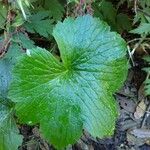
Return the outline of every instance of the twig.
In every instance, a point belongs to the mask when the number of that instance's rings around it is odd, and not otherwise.
[[[139,41],[134,47],[132,51],[130,51],[130,47],[128,45],[127,47],[130,59],[131,59],[133,66],[135,66],[133,58],[133,55],[135,51],[141,44],[145,39],[147,37],[145,36],[143,37],[137,40],[139,40]],[[134,38],[135,42],[137,39],[135,40]],[[131,42],[131,41],[130,40],[130,42]],[[128,41],[128,43],[129,43],[129,42]]]
[[[130,58],[133,65],[134,67],[135,65],[133,59],[132,54],[130,50],[130,48],[131,47],[127,46],[128,53]]]
[[[143,38],[137,38],[133,39],[127,42],[127,44],[129,44],[133,42],[139,41]],[[142,41],[147,40],[149,40],[150,42],[150,38],[146,38]]]
[[[144,40],[145,40],[146,36],[143,36],[140,40],[135,46],[131,52],[132,56],[133,55],[135,51],[141,44]]]
[[[146,109],[144,117],[142,121],[141,127],[142,129],[145,125],[146,121],[150,114],[150,101],[147,108],[148,109]]]
[[[138,0],[134,0],[134,11],[136,15],[137,13],[137,6]]]

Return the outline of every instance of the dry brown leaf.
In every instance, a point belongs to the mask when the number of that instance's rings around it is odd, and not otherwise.
[[[140,101],[136,108],[135,113],[134,111],[134,115],[135,119],[139,119],[144,116],[146,109],[146,105],[144,101],[144,99],[141,100],[143,101]]]
[[[137,128],[130,131],[130,133],[136,137],[139,138],[141,138],[150,139],[150,130],[146,129],[139,128],[138,130]]]
[[[141,139],[136,137],[133,135],[129,133],[127,133],[127,140],[130,146],[131,145],[135,145],[140,146],[146,143],[146,140],[145,139]]]
[[[130,145],[140,146],[146,143],[147,144],[149,145],[150,143],[150,130],[146,129],[138,128],[133,128],[135,129],[131,129],[127,131],[127,140]]]

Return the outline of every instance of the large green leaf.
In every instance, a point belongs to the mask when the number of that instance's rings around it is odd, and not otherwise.
[[[87,130],[95,137],[101,137],[112,135],[114,131],[116,118],[118,114],[117,110],[117,106],[113,96],[113,94],[122,84],[125,78],[127,71],[127,61],[125,57],[126,53],[126,43],[116,32],[110,32],[110,29],[107,24],[88,15],[76,19],[70,18],[65,19],[63,23],[59,22],[56,26],[53,33],[59,47],[62,61],[60,63],[52,54],[45,50],[40,48],[35,48],[27,51],[27,54],[20,58],[18,65],[17,64],[14,70],[14,76],[9,96],[16,104],[16,111],[21,122],[31,124],[40,123],[40,129],[46,139],[57,147],[64,147],[68,144],[74,143],[81,135],[83,128]]]

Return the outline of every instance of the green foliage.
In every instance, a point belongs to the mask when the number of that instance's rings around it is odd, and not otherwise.
[[[140,5],[144,8],[149,7],[150,5],[150,1],[148,0],[139,0]]]
[[[36,7],[36,10],[41,11],[43,10],[48,12],[49,16],[52,17],[57,23],[57,21],[62,19],[64,11],[64,8],[59,1],[60,0],[50,0],[52,1],[47,0],[43,1],[44,0],[39,0],[34,4],[32,5]]]
[[[114,4],[114,2],[103,0],[102,1],[90,0],[83,1],[73,0],[69,1],[63,0],[15,0],[4,1],[0,0],[0,91],[0,150],[17,150],[17,147],[21,145],[22,139],[19,133],[14,116],[15,111],[20,123],[25,123],[31,125],[39,124],[41,133],[43,137],[57,148],[62,148],[77,141],[82,134],[83,129],[87,130],[92,136],[102,138],[113,134],[115,126],[115,122],[118,115],[117,106],[113,94],[121,85],[125,78],[128,68],[127,61],[125,57],[126,53],[126,44],[122,38],[116,33],[111,31],[107,24],[100,20],[104,20],[110,25],[112,29],[120,33],[131,30],[131,24],[130,17],[125,13],[119,10]],[[95,16],[101,19],[99,20],[88,15],[74,19],[70,17],[57,24],[57,22],[62,20],[67,16],[79,16],[80,8],[83,13],[94,13]],[[49,49],[53,49],[53,55],[45,49],[37,47],[37,45]],[[145,22],[143,23],[148,23],[148,18],[144,16]],[[60,50],[60,57],[57,49],[57,43]],[[141,5],[147,9],[147,3]],[[14,67],[13,79],[12,78],[12,71]],[[52,34],[56,41],[52,38]],[[10,81],[12,83],[10,88]],[[75,9],[79,9],[77,12]]]
[[[64,11],[64,7],[62,6],[58,0],[54,0],[50,1],[49,0],[45,0],[44,8],[49,11],[49,13],[53,16],[53,20],[54,18],[57,22],[57,20],[61,20],[63,16]]]
[[[146,35],[149,34],[150,34],[150,23],[141,23],[139,27],[131,31],[131,33],[137,33],[135,34],[145,35],[146,33]]]
[[[100,2],[98,6],[100,7],[98,8],[102,15],[103,19],[105,19],[105,21],[109,23],[113,26],[115,26],[115,19],[117,14],[117,10],[114,8],[112,3],[107,1],[102,1],[101,4]]]
[[[15,121],[13,117],[13,111],[12,104],[9,100],[7,96],[10,82],[12,77],[12,69],[17,60],[17,56],[21,54],[20,49],[19,52],[15,45],[12,45],[8,51],[8,52],[4,57],[0,59],[0,150],[16,150],[18,146],[20,146],[22,142],[22,136],[18,134],[19,132],[16,125]]]
[[[150,1],[148,0],[140,0],[136,2],[138,3],[137,4],[134,9],[135,9],[135,11],[136,15],[135,15],[133,23],[137,23],[136,24],[137,27],[133,30],[130,31],[130,33],[132,33],[140,35],[142,37],[138,43],[137,44],[139,48],[140,46],[144,49],[143,50],[147,52],[148,55],[149,53],[149,51],[148,51],[150,47],[149,41],[150,29]],[[148,75],[147,76],[146,80],[145,81],[145,91],[146,95],[150,95],[150,80],[149,76],[150,72],[150,68],[149,67],[145,67],[147,68],[142,69],[146,71]],[[145,59],[144,60],[148,62],[149,65],[150,61],[150,57],[148,56],[143,58]],[[146,40],[147,39],[149,40]]]
[[[99,17],[104,20],[110,25],[112,29],[119,32],[120,33],[121,33],[126,30],[127,31],[131,30],[131,22],[129,18],[126,14],[118,13],[116,8],[115,8],[111,2],[104,0],[102,2],[96,1],[98,2],[93,3],[94,15],[97,17]]]
[[[27,31],[31,33],[37,33],[44,37],[48,38],[50,34],[51,35],[52,34],[53,26],[53,20],[49,18],[49,14],[45,11],[46,12],[39,11],[38,13],[31,15],[31,16],[28,21],[28,22],[25,23],[24,26]]]
[[[11,77],[12,69],[17,60],[17,56],[18,56],[22,53],[19,48],[18,49],[16,44],[12,44],[14,45],[11,45],[6,55],[2,58],[0,58],[0,78],[1,76],[0,81],[0,97],[4,99],[6,99],[7,98],[8,90],[11,79]]]
[[[149,40],[150,30],[150,0],[119,0],[115,1],[111,0],[16,0],[0,0],[0,150],[17,150],[17,147],[21,145],[22,139],[19,133],[14,116],[15,111],[20,123],[25,123],[29,125],[40,124],[40,131],[43,137],[57,148],[62,148],[69,144],[75,143],[79,139],[82,134],[82,129],[87,130],[92,136],[102,138],[113,134],[117,115],[117,106],[114,99],[113,94],[121,85],[124,80],[128,68],[127,61],[125,57],[126,53],[126,44],[117,33],[111,32],[107,24],[100,20],[106,21],[110,26],[112,30],[120,33],[124,36],[132,38],[132,34],[138,34],[134,35],[137,39],[132,41],[140,40],[135,47],[140,44],[144,47],[149,48],[149,43],[145,43]],[[146,88],[146,94],[150,95],[150,78],[145,80]],[[65,19],[68,16],[78,16],[89,13],[101,20],[95,19],[88,15],[74,19],[70,17]],[[45,47],[49,50],[53,51],[54,56],[46,50],[35,46]],[[150,67],[144,69],[149,75]],[[150,64],[150,57],[144,59]],[[14,67],[13,80],[12,79],[12,71]],[[58,53],[57,44],[60,51]],[[11,89],[9,87],[12,80]],[[137,38],[138,36],[142,36],[142,38]],[[64,20],[63,23],[58,22]]]
[[[118,116],[116,103],[114,99],[113,94],[122,84],[126,76],[127,70],[127,59],[125,58],[127,46],[124,40],[115,32],[110,32],[110,28],[104,22],[87,15],[76,19],[70,18],[65,19],[63,23],[59,22],[54,29],[53,34],[60,50],[62,62],[60,62],[50,53],[44,49],[38,48],[29,49],[19,60],[18,64],[15,67],[13,73],[13,79],[9,93],[9,98],[16,103],[16,107],[15,107],[17,115],[22,123],[33,124],[40,123],[40,130],[45,138],[57,148],[61,148],[73,143],[82,135],[82,129],[86,129],[91,134],[95,137],[103,137],[113,135],[117,115]]]
[[[149,79],[150,71],[150,67],[149,67],[142,69],[148,73],[148,77],[145,81],[145,91],[146,95],[150,95],[150,77]],[[150,64],[150,57],[145,57],[144,59]]]
[[[132,27],[131,25],[131,21],[127,15],[122,13],[119,13],[116,17],[117,22],[116,26],[118,31],[121,33],[124,31],[130,31]]]
[[[12,70],[17,61],[17,57],[21,55],[22,55],[24,47],[25,48],[32,48],[34,47],[33,43],[34,44],[26,35],[20,32],[20,33],[14,35],[12,39],[11,40],[11,44],[8,48],[8,50],[6,54],[1,58],[0,59],[0,150],[17,150],[17,148],[21,145],[22,141],[22,136],[20,135],[13,116],[14,115],[13,106],[14,106],[10,100],[8,99],[8,95],[9,87],[12,77]],[[0,42],[4,42],[4,38],[3,40],[2,38]]]
[[[6,6],[4,6],[0,1],[0,29],[3,29],[4,27],[7,15],[7,10]]]
[[[138,23],[140,23],[138,27],[135,29],[130,32],[133,33],[134,33],[142,35],[147,35],[150,31],[149,26],[150,28],[150,12],[149,14],[150,10],[150,1],[148,0],[140,0],[137,7],[137,11],[134,19],[134,23],[140,22]]]
[[[15,24],[17,22],[25,28],[27,32],[32,33],[37,33],[41,36],[46,37],[44,38],[49,38],[51,36],[54,24],[54,22],[58,22],[57,21],[62,19],[64,11],[64,9],[63,7],[58,0],[54,0],[50,1],[45,0],[44,2],[40,0],[36,0],[34,3],[34,1],[32,2],[33,6],[36,9],[31,10],[30,16],[29,14],[27,19],[25,23],[23,25],[22,17],[21,19],[19,15],[16,22],[15,20]]]
[[[12,37],[12,41],[13,45],[11,46],[15,45],[14,46],[16,45],[16,50],[20,51],[18,50],[21,49],[22,49],[22,51],[25,49],[30,49],[34,47],[34,42],[30,39],[29,38],[27,35],[21,32],[16,34]]]
[[[21,145],[22,141],[22,137],[23,136],[19,135],[19,132],[14,119],[13,118],[12,114],[12,110],[4,105],[0,103],[0,150],[17,150],[17,148]]]

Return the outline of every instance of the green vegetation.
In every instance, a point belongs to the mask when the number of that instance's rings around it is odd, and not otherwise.
[[[129,68],[127,56],[127,45],[121,36],[128,34],[138,37],[133,51],[129,52],[131,60],[136,48],[140,45],[145,49],[150,46],[148,43],[150,32],[150,0],[133,1],[127,0],[122,0],[114,2],[110,0],[39,0],[0,0],[0,150],[17,150],[22,143],[23,137],[19,133],[18,127],[20,124],[39,125],[39,129],[42,136],[51,144],[58,149],[63,148],[70,144],[74,144],[82,135],[83,129],[88,131],[92,136],[101,138],[113,135],[118,114],[118,107],[113,95],[123,84],[127,76],[128,67]],[[147,77],[146,84],[146,93],[150,95],[150,85],[149,77]],[[148,55],[146,61],[150,60]],[[130,38],[129,44],[133,41]],[[149,68],[144,69],[149,72]],[[127,13],[126,8],[129,10]]]

